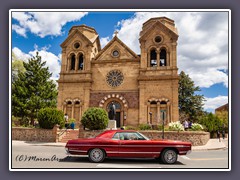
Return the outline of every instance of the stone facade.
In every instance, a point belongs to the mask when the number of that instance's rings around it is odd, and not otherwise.
[[[12,140],[27,141],[45,142],[57,142],[58,138],[58,131],[57,127],[55,127],[52,129],[46,129],[30,128],[16,127],[12,127]]]
[[[174,131],[166,131],[164,134],[164,138],[166,139],[175,140],[179,140],[184,141],[191,142],[193,146],[200,146],[204,145],[208,142],[210,138],[210,134],[209,132],[195,131],[187,131],[181,132],[183,131],[178,132]],[[151,139],[162,139],[162,132],[160,131],[138,131],[143,134],[147,137]],[[79,134],[79,138],[90,138],[94,137],[102,132],[103,132],[103,130],[95,131],[81,131],[80,129]]]
[[[58,108],[63,110],[70,118],[74,118],[79,122],[84,112],[90,107],[100,107],[108,110],[109,102],[114,102],[117,108],[117,113],[116,118],[118,127],[126,125],[136,126],[142,124],[150,123],[154,125],[161,124],[163,118],[168,123],[178,120],[178,87],[177,48],[178,33],[173,20],[163,17],[149,19],[149,20],[143,24],[139,39],[141,52],[139,56],[123,43],[116,35],[103,49],[101,49],[99,37],[95,29],[85,25],[75,26],[70,29],[67,39],[61,44],[62,50],[62,63],[60,75],[58,82]]]

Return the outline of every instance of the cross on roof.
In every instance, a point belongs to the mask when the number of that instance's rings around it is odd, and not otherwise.
[[[116,37],[118,33],[118,32],[117,29],[114,33]]]

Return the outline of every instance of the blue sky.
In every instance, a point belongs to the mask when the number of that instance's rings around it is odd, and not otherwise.
[[[162,12],[157,12],[153,11],[147,12],[71,12],[12,12],[12,50],[19,59],[26,60],[32,56],[38,51],[44,60],[46,60],[50,70],[53,74],[52,79],[57,80],[59,76],[61,59],[61,50],[60,45],[67,37],[68,32],[73,25],[79,25],[83,24],[95,28],[100,37],[101,44],[102,48],[113,38],[114,31],[118,30],[118,37],[137,54],[140,54],[139,41],[138,43],[139,33],[143,23],[152,17],[166,16],[174,20],[179,34],[178,46],[177,53],[179,72],[182,70],[186,72],[202,90],[200,93],[204,95],[206,99],[205,106],[205,110],[212,111],[216,108],[228,102],[228,36],[228,12]]]

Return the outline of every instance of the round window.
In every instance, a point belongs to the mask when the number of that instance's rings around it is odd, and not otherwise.
[[[155,42],[158,43],[159,43],[163,40],[162,39],[160,36],[156,36],[155,38]]]
[[[114,57],[118,57],[119,56],[119,52],[116,50],[114,50],[112,54]]]
[[[116,87],[121,85],[123,81],[124,78],[122,72],[119,70],[113,70],[109,72],[106,77],[106,81],[108,84],[109,85],[113,87]]]
[[[74,48],[78,49],[80,46],[80,42],[79,44],[78,42],[74,44]]]

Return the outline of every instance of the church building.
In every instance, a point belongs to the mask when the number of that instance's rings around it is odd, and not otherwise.
[[[67,39],[61,44],[62,52],[62,60],[60,76],[58,83],[58,108],[68,114],[69,118],[75,118],[79,123],[84,112],[90,107],[99,107],[109,111],[110,104],[114,102],[116,109],[116,116],[115,116],[117,127],[126,126],[137,126],[140,124],[146,124],[159,125],[164,120],[165,124],[179,120],[178,103],[178,80],[179,82],[177,63],[177,47],[178,33],[174,21],[166,17],[159,17],[155,18],[151,18],[142,25],[142,29],[139,35],[139,40],[141,52],[139,55],[134,52],[118,38],[117,33],[109,43],[102,49],[101,48],[99,36],[95,29],[85,25],[73,26],[69,31]]]

